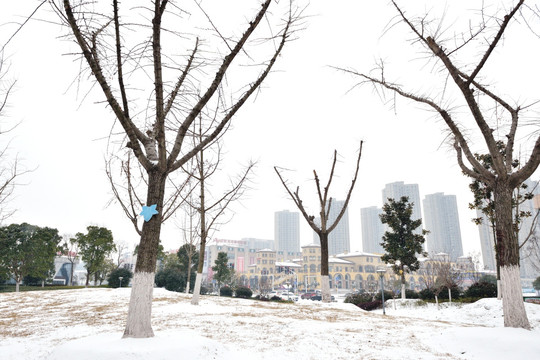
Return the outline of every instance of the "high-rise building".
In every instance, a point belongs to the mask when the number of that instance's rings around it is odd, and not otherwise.
[[[299,212],[290,212],[287,210],[275,212],[274,223],[274,236],[276,249],[277,251],[292,252],[296,253],[300,252],[300,237],[299,216]]]
[[[419,188],[418,184],[405,184],[401,180],[400,182],[396,182],[384,185],[386,186],[382,191],[382,196],[383,204],[387,203],[387,198],[392,198],[396,201],[399,201],[402,196],[408,196],[409,202],[413,204],[413,211],[412,218],[413,220],[422,219],[422,213],[421,208]],[[422,231],[419,227],[418,232]]]
[[[477,209],[476,212],[477,217],[482,219],[481,225],[478,226],[480,242],[482,259],[483,265],[483,269],[486,270],[496,271],[495,246],[492,226],[491,225],[487,217],[481,211]]]
[[[382,214],[382,209],[375,206],[371,206],[373,207],[361,208],[361,217],[362,239],[362,251],[368,253],[383,254],[384,250],[380,244],[385,231],[379,215]]]
[[[328,249],[329,255],[333,255],[342,254],[350,251],[350,239],[349,226],[348,209],[346,209],[340,221],[328,236]],[[328,226],[334,223],[346,202],[344,201],[336,200],[332,200],[328,217]],[[314,231],[313,235],[314,243],[320,245],[320,240],[318,235]],[[316,218],[316,222],[320,225],[320,218]]]
[[[444,193],[435,193],[424,196],[423,204],[425,221],[424,228],[430,232],[426,235],[427,250],[432,256],[438,253],[445,253],[449,255],[452,262],[456,262],[459,257],[463,256],[463,251],[460,228],[456,197],[455,195],[444,195]]]

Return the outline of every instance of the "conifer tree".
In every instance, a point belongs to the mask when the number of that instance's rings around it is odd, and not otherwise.
[[[402,299],[405,299],[405,293],[406,273],[418,270],[420,265],[418,260],[417,255],[426,255],[423,251],[424,237],[429,231],[423,229],[421,234],[413,233],[422,223],[421,219],[413,220],[411,218],[414,204],[408,202],[408,197],[404,196],[399,201],[389,198],[387,203],[383,207],[383,212],[380,216],[381,222],[388,225],[389,229],[383,236],[381,245],[386,252],[381,258],[386,264],[391,264],[395,273],[400,275],[401,279],[401,289]]]
[[[227,253],[223,252],[219,252],[216,260],[215,261],[215,265],[211,268],[214,272],[214,278],[217,282],[219,290],[221,288],[221,284],[227,282],[231,275],[231,271],[228,266],[228,258]]]

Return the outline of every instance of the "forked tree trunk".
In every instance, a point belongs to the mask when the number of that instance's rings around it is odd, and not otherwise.
[[[154,279],[160,235],[165,184],[166,180],[166,174],[160,171],[156,167],[148,172],[148,183],[147,206],[157,204],[156,210],[160,213],[153,216],[150,220],[143,223],[142,232],[133,280],[130,300],[126,325],[123,337],[145,338],[154,336],[151,324],[151,314]]]
[[[321,293],[323,302],[331,302],[331,298],[329,282],[329,275],[328,252],[328,234],[324,231],[320,231],[319,235],[321,250]]]
[[[514,229],[514,225],[512,213],[512,189],[508,182],[499,178],[494,187],[494,199],[496,206],[495,216],[496,220],[497,251],[500,261],[502,294],[504,321],[505,327],[512,327],[530,329],[530,325],[527,316],[522,295],[519,266],[519,244]]]

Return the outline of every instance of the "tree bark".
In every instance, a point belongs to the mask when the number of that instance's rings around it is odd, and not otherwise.
[[[322,282],[321,286],[322,302],[331,302],[331,297],[329,283],[329,275],[328,252],[328,233],[324,231],[320,231],[319,235],[321,250],[321,282]]]
[[[405,271],[403,267],[401,267],[401,299],[405,300],[406,298],[406,284]]]
[[[148,172],[148,183],[147,206],[157,204],[156,210],[159,212],[148,221],[145,221],[142,228],[142,235],[140,241],[129,305],[127,321],[123,337],[125,338],[129,337],[140,338],[153,337],[153,331],[151,325],[151,317],[152,297],[154,282],[154,274],[156,266],[161,227],[162,211],[165,189],[166,177],[166,173],[156,166]]]
[[[496,224],[496,231],[497,253],[500,263],[501,282],[504,320],[505,327],[513,327],[530,329],[530,325],[527,317],[523,300],[520,277],[519,254],[519,245],[514,228],[512,205],[512,188],[507,178],[499,178],[495,181],[494,192],[494,199],[496,206],[495,212]]]
[[[202,279],[202,273],[198,272],[197,271],[195,284],[193,294],[191,301],[191,304],[194,305],[199,305],[200,295],[200,291]]]

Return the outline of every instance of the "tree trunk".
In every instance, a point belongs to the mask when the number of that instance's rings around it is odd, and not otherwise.
[[[440,309],[438,300],[438,296],[436,294],[435,297],[437,307],[438,311]]]
[[[327,303],[331,302],[331,298],[329,282],[329,275],[328,252],[328,233],[321,231],[319,234],[320,243],[321,247],[321,283],[322,281],[321,287],[322,301]]]
[[[126,325],[123,337],[145,338],[154,336],[151,324],[151,314],[154,279],[160,235],[164,194],[166,178],[166,173],[160,171],[156,166],[148,172],[148,183],[147,206],[156,204],[158,213],[149,220],[143,223],[141,239],[139,244],[138,253],[133,281]]]
[[[402,266],[401,270],[402,274],[401,275],[401,299],[404,300],[406,299],[406,285],[405,272]]]
[[[525,310],[522,294],[519,266],[519,245],[514,226],[512,210],[512,190],[508,182],[500,178],[495,182],[494,192],[496,227],[496,234],[497,252],[500,262],[502,294],[504,321],[505,327],[513,327],[530,329],[530,325]]]
[[[204,154],[202,150],[200,153],[201,164],[199,168],[200,184],[200,206],[199,210],[200,220],[200,232],[201,234],[200,239],[199,256],[197,270],[196,280],[193,292],[193,296],[191,302],[192,305],[198,305],[200,297],[200,291],[202,280],[203,266],[204,268],[205,251],[207,235],[206,218],[205,195],[205,177],[203,165],[203,156]]]
[[[449,286],[448,291],[449,301],[450,305],[452,302],[451,289]]]
[[[42,280],[41,287],[44,288],[44,282],[46,281]]]
[[[17,294],[20,290],[20,282],[21,282],[18,278],[16,281],[16,292]]]
[[[87,273],[85,287],[88,287],[89,283],[90,274],[88,270],[87,269]]]
[[[198,272],[197,271],[195,285],[194,287],[193,294],[191,301],[191,304],[194,305],[199,305],[200,293],[201,284],[202,280],[202,273]]]
[[[70,275],[70,277],[68,285],[71,286],[73,285],[73,280],[74,268],[74,264],[75,263],[71,262]]]

